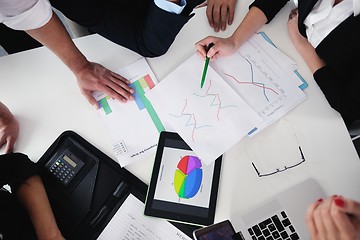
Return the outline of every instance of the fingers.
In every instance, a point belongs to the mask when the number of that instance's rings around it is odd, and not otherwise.
[[[214,37],[209,36],[201,40],[195,44],[195,46],[198,52],[198,55],[205,59],[208,53],[206,50],[207,46],[208,46],[216,41],[216,38]],[[209,50],[210,51],[213,47]]]
[[[208,19],[209,25],[213,28],[215,32],[217,32],[221,29],[222,31],[226,30],[226,28],[227,24],[231,25],[233,23],[234,17],[235,12],[236,0],[209,0],[207,1],[207,5],[206,14]]]
[[[316,208],[320,205],[323,200],[321,198],[314,203],[309,205],[309,206],[306,212],[306,220],[307,226],[312,240],[313,239],[317,239],[317,229],[315,225],[314,217],[313,216]]]
[[[6,141],[5,153],[8,153],[13,152],[14,148],[15,142],[16,139],[12,138],[13,137],[8,137]]]
[[[214,28],[214,23],[213,12],[214,2],[211,0],[209,0],[207,5],[206,12],[207,17],[209,24],[211,28]]]
[[[98,107],[97,103],[95,99],[92,95],[92,91],[98,90],[109,96],[122,102],[127,102],[128,100],[132,100],[135,98],[131,95],[135,92],[133,89],[129,87],[130,81],[118,74],[113,72],[99,64],[95,63],[90,63],[88,67],[82,71],[77,74],[78,83],[82,93],[87,99],[89,103],[97,107]]]
[[[335,197],[333,206],[331,210],[332,215],[334,219],[336,219],[335,223],[337,228],[340,232],[347,233],[351,234],[350,233],[354,232],[354,229],[348,214],[344,214],[345,208],[351,208],[354,206],[349,206],[357,203],[353,201],[340,197]]]
[[[234,20],[235,10],[235,6],[236,2],[235,0],[235,4],[231,5],[228,9],[228,24],[231,25],[232,25],[232,24]]]
[[[338,239],[337,234],[338,234],[338,230],[334,222],[334,221],[333,217],[331,213],[331,209],[333,204],[333,197],[329,197],[331,198],[326,199],[321,205],[317,207],[317,211],[320,215],[316,218],[315,223],[318,227],[319,231],[323,232],[325,234],[320,234],[321,238],[320,239],[328,240],[335,239],[333,240]]]
[[[347,213],[352,215],[355,216],[360,219],[360,203],[355,201],[351,199],[347,199],[340,196],[334,199],[335,203],[339,208],[339,210],[340,210]]]
[[[15,138],[10,135],[6,136],[8,135],[3,134],[3,135],[0,139],[0,148],[4,146],[5,144],[5,153],[9,153],[13,151],[16,140],[16,138]]]
[[[110,89],[105,89],[105,91],[107,90],[109,91],[109,95],[117,99],[118,99],[119,95],[126,100],[132,100],[135,98],[131,95],[135,92],[134,91],[133,89],[129,87],[130,81],[127,80],[123,78],[120,79],[116,77],[110,77],[109,79],[110,81],[105,85]],[[117,96],[118,94],[118,98]]]
[[[359,203],[355,201],[338,196],[335,195],[323,201],[321,199],[310,205],[309,206],[306,212],[306,221],[309,232],[312,240],[352,239],[355,239],[360,236],[360,221],[358,215],[356,215],[358,212]],[[346,209],[351,209],[352,213],[348,213]]]
[[[221,12],[220,17],[221,25],[219,26],[223,32],[226,28],[227,23],[228,11],[228,7],[226,6],[222,6],[220,10],[220,14]]]

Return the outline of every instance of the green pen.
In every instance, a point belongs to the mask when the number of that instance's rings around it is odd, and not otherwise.
[[[202,88],[204,84],[207,70],[209,64],[210,58],[208,57],[206,57],[205,62],[204,68],[202,76],[201,84],[200,87]],[[211,43],[206,47],[206,53],[208,52],[210,48],[215,44]]]

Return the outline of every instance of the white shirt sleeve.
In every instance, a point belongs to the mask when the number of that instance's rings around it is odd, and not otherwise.
[[[186,5],[186,0],[182,0],[180,1],[180,5],[178,5],[174,3],[164,0],[154,0],[155,4],[160,8],[166,11],[171,13],[180,14]]]
[[[35,29],[41,27],[47,23],[51,18],[53,13],[51,5],[48,0],[0,0],[0,22],[13,29],[18,30],[28,30]]]

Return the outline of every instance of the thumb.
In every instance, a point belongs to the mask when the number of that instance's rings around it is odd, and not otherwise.
[[[5,153],[8,153],[13,152],[14,144],[13,142],[9,141],[7,141],[6,144],[5,149]]]
[[[83,94],[90,104],[96,108],[97,110],[99,107],[98,102],[96,100],[93,96],[91,92],[92,91],[83,91]]]

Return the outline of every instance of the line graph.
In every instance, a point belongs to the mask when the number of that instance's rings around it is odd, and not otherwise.
[[[216,69],[227,83],[257,112],[261,116],[267,116],[278,109],[278,107],[282,105],[287,97],[284,90],[283,85],[284,80],[279,78],[281,73],[271,69],[272,65],[269,65],[266,59],[246,53],[238,52],[226,60],[225,58],[217,62]]]
[[[244,58],[249,65],[250,66],[251,74],[251,82],[241,81],[240,81],[233,76],[225,72],[223,72],[224,74],[225,75],[231,78],[235,81],[240,84],[249,84],[262,89],[264,96],[269,103],[269,99],[266,93],[266,90],[268,90],[272,92],[277,95],[279,94],[272,88],[268,87],[263,83],[259,82],[255,82],[254,79],[254,70],[251,62],[246,58]]]
[[[169,115],[176,118],[183,118],[183,117],[187,118],[186,124],[185,125],[186,127],[190,127],[192,128],[191,132],[193,133],[191,134],[193,142],[195,141],[195,137],[194,137],[196,129],[197,130],[206,127],[211,127],[211,125],[199,125],[196,119],[196,117],[194,113],[191,113],[185,112],[185,108],[186,109],[188,105],[188,101],[189,100],[185,99],[185,104],[180,114],[179,115],[171,114]]]
[[[210,89],[212,85],[212,81],[210,79],[209,84],[209,86],[206,91],[204,95],[196,94],[198,93],[193,93],[194,95],[198,97],[205,98],[209,97],[213,99],[212,100],[210,104],[211,107],[217,107],[217,113],[216,115],[218,120],[220,120],[219,113],[220,115],[220,110],[223,109],[231,107],[238,107],[235,105],[226,105],[224,106],[222,102],[219,94],[217,93],[210,93]]]

